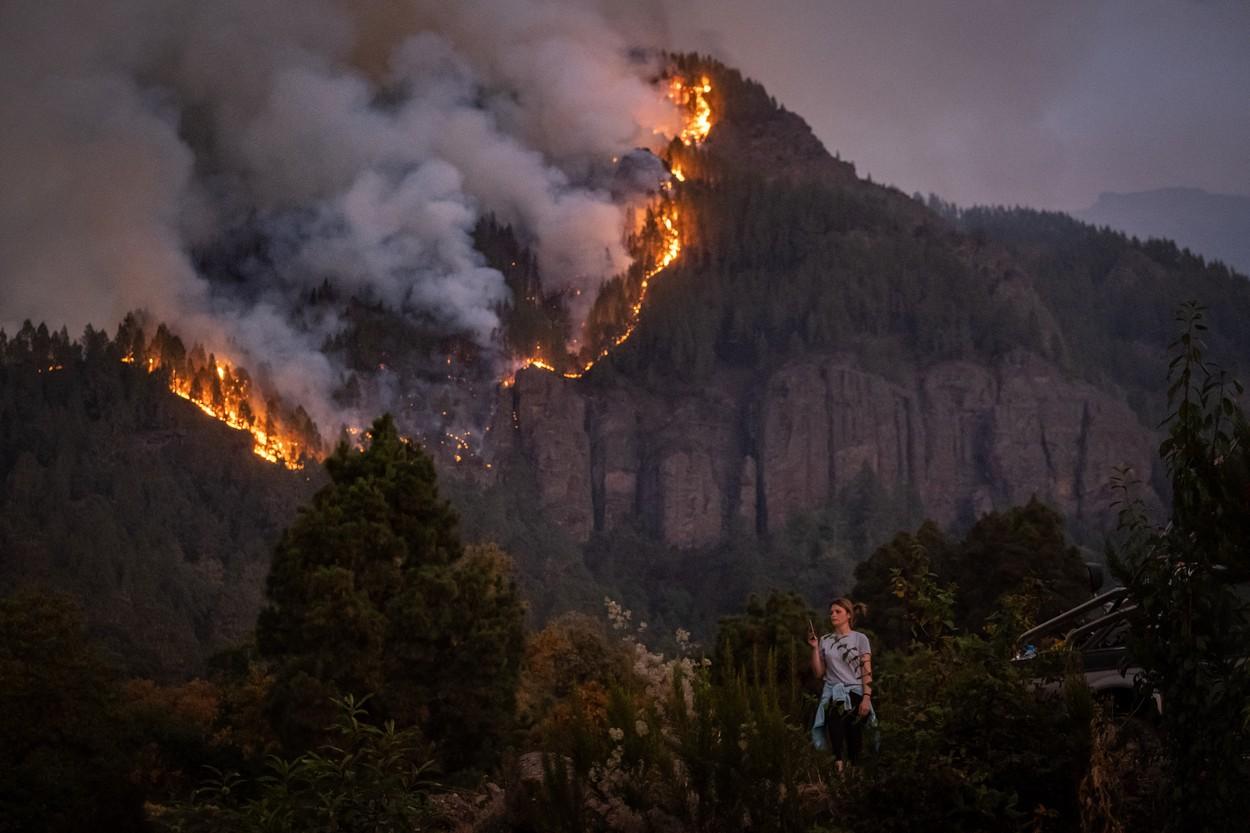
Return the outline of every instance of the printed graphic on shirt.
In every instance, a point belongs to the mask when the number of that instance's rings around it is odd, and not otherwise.
[[[828,650],[837,652],[837,656],[849,667],[857,672],[861,670],[861,653],[859,649],[850,638],[858,634],[848,634],[842,637],[837,637],[829,633],[831,643]]]
[[[862,658],[871,652],[867,637],[861,633],[853,631],[840,637],[830,633],[821,637],[821,646],[825,660],[827,681],[849,685],[855,685],[861,683],[862,669]]]

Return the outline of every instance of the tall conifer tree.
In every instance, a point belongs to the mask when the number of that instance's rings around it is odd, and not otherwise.
[[[393,719],[401,726],[419,726],[439,748],[439,757],[451,768],[488,763],[513,713],[522,646],[522,606],[509,573],[506,557],[494,547],[461,548],[455,511],[439,497],[434,467],[429,457],[399,434],[389,414],[375,421],[363,452],[342,444],[326,464],[331,480],[286,532],[276,550],[267,585],[268,604],[258,622],[258,647],[275,665],[277,680],[270,703],[275,729],[292,748],[309,747],[332,718],[331,697],[374,694],[371,708],[377,717]]]

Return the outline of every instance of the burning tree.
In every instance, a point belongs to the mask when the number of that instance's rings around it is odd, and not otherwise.
[[[262,612],[256,629],[261,653],[274,663],[277,678],[269,707],[278,733],[291,749],[308,749],[333,717],[331,698],[375,693],[369,707],[375,718],[395,720],[400,727],[418,726],[437,746],[441,762],[452,768],[488,763],[497,751],[496,743],[513,714],[522,648],[522,606],[503,554],[494,547],[461,547],[456,513],[440,498],[430,457],[399,435],[389,415],[375,421],[363,451],[343,445],[325,462],[332,483],[318,493],[278,544],[267,584],[268,605]]]

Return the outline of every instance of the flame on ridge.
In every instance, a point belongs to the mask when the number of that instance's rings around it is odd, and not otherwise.
[[[705,141],[712,127],[712,114],[711,107],[706,97],[712,90],[709,78],[703,75],[698,83],[690,84],[678,76],[670,80],[669,97],[675,103],[686,108],[690,115],[680,134],[681,141],[687,145],[695,145]]]
[[[636,301],[631,306],[629,316],[621,333],[606,347],[576,371],[560,371],[539,354],[521,359],[501,383],[505,388],[514,385],[516,371],[530,366],[556,373],[568,379],[579,379],[613,349],[628,340],[636,329],[651,281],[678,258],[682,248],[679,222],[680,216],[677,204],[662,193],[653,207],[659,219],[662,242],[655,265],[643,275]],[[712,127],[712,110],[706,96],[713,90],[709,79],[705,74],[697,83],[691,83],[676,75],[670,80],[667,93],[671,101],[686,110],[688,117],[678,136],[684,145],[695,146],[705,141]],[[687,179],[680,164],[673,163],[670,168],[673,180],[684,183]],[[662,191],[672,193],[672,181],[663,184]]]
[[[212,370],[203,367],[189,375],[163,363],[158,356],[149,355],[141,360],[131,353],[120,359],[124,363],[141,366],[149,373],[155,373],[164,366],[168,371],[168,387],[171,392],[195,405],[206,414],[236,430],[249,432],[253,440],[253,453],[269,462],[282,465],[289,470],[302,470],[306,458],[316,456],[316,450],[306,440],[284,434],[264,412],[252,403],[256,400],[248,374],[223,360],[214,360]],[[211,383],[215,375],[216,385]]]

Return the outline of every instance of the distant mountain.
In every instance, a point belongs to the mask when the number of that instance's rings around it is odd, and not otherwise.
[[[1178,187],[1131,193],[1102,193],[1091,208],[1073,215],[1089,223],[1108,226],[1139,238],[1166,238],[1210,260],[1217,259],[1244,275],[1250,275],[1250,195],[1212,194],[1200,189]]]

